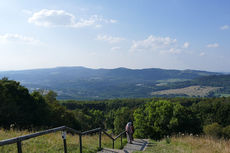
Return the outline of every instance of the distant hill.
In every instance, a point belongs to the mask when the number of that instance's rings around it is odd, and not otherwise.
[[[5,77],[15,80],[20,81],[22,85],[28,87],[31,91],[40,89],[47,90],[53,90],[58,93],[58,99],[105,99],[114,98],[133,97],[131,98],[140,97],[150,97],[152,92],[171,88],[174,82],[183,82],[192,83],[188,81],[199,78],[214,75],[219,75],[219,73],[202,71],[192,70],[170,70],[153,68],[145,69],[129,69],[125,68],[107,69],[93,69],[82,67],[56,67],[58,68],[42,69],[25,70],[17,71],[6,71],[0,72],[0,78]]]

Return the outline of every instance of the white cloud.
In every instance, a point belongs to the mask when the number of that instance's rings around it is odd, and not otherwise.
[[[29,23],[32,23],[38,26],[46,26],[44,27],[53,26],[64,26],[73,25],[75,20],[75,16],[62,10],[50,10],[44,9],[40,11],[33,14],[28,20]]]
[[[31,44],[35,44],[39,43],[39,41],[31,37],[21,35],[17,34],[3,34],[5,35],[0,35],[0,42],[3,43],[16,43]]]
[[[168,53],[175,54],[179,54],[183,51],[181,49],[177,48],[171,48],[167,51],[163,52],[160,53]]]
[[[101,28],[103,26],[101,24],[97,24],[96,26],[95,24],[95,28]]]
[[[113,47],[112,46],[111,51],[116,51],[121,49],[121,47],[115,46],[117,47]]]
[[[198,55],[200,56],[204,56],[205,54],[206,53],[202,52]]]
[[[111,19],[110,18],[110,22],[113,23],[117,23],[117,20]]]
[[[87,18],[81,18],[77,19],[74,15],[63,10],[52,10],[44,9],[34,13],[33,14],[28,20],[28,22],[34,24],[38,26],[51,27],[55,27],[59,26],[64,27],[70,27],[77,28],[89,26],[93,26],[97,27],[101,26],[102,23],[115,23],[116,21],[117,20],[110,19],[106,19],[102,16],[97,15],[93,15]]]
[[[217,43],[212,43],[214,44],[209,44],[205,46],[208,48],[218,48],[219,46],[219,44]]]
[[[112,20],[108,20],[106,19],[102,16],[96,15],[92,15],[91,17],[87,19],[83,19],[83,18],[73,24],[72,27],[77,27],[75,28],[89,26],[95,25],[97,27],[101,27],[102,25],[100,24],[105,23],[114,23],[114,21]]]
[[[229,29],[229,25],[225,25],[219,28],[222,30],[226,30]]]
[[[115,37],[104,35],[98,35],[97,38],[97,40],[100,40],[105,41],[109,43],[118,43],[126,39],[122,38],[123,37]]]
[[[187,42],[185,42],[183,46],[184,48],[188,48],[190,44]]]
[[[165,53],[178,54],[182,52],[182,48],[180,47],[178,47],[177,40],[169,37],[156,37],[152,35],[150,35],[147,39],[138,41],[133,41],[133,43],[130,50],[133,51],[143,51],[147,50],[160,52],[161,53]]]

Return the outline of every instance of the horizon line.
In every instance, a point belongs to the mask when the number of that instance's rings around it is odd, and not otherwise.
[[[47,67],[33,68],[23,69],[7,70],[0,70],[0,72],[7,72],[24,71],[41,70],[47,69],[64,68],[83,68],[97,70],[103,69],[108,70],[116,69],[120,69],[124,68],[122,69],[136,70],[153,69],[170,70],[188,71],[190,70],[193,71],[203,71],[207,72],[222,73],[230,73],[230,72],[224,71],[220,72],[216,71],[203,70],[199,69],[181,69],[171,68],[173,69],[169,68],[162,68],[150,67],[136,68],[122,67],[106,68],[100,67],[102,68],[95,68],[84,66],[55,66],[53,67]]]

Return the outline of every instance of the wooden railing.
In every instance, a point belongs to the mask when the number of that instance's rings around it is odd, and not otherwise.
[[[122,145],[122,135],[126,133],[126,131],[121,132],[119,135],[114,138],[104,130],[103,133],[106,134],[110,139],[111,137],[113,144],[112,142],[112,147],[114,150],[114,144],[115,140],[119,138],[120,136],[121,138],[121,147]]]
[[[111,139],[112,139],[112,147],[114,150],[114,144],[115,140],[121,137],[121,147],[122,145],[122,135],[125,134],[125,131],[121,132],[119,135],[114,138],[103,129],[99,128],[93,129],[88,131],[82,132],[76,130],[65,126],[61,126],[56,128],[50,129],[43,131],[34,133],[9,139],[0,141],[0,146],[2,146],[16,143],[17,145],[17,147],[18,153],[22,153],[22,141],[36,137],[43,135],[60,131],[62,131],[62,136],[64,148],[64,153],[67,153],[66,135],[66,132],[69,132],[74,133],[79,135],[79,141],[80,153],[82,153],[82,136],[84,135],[96,133],[99,133],[99,149],[102,149],[101,144],[101,136],[102,132],[106,135]]]

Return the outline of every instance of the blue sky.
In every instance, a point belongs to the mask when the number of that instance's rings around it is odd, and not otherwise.
[[[31,1],[27,0],[0,0],[0,70],[15,70],[41,68],[47,68],[61,66],[83,66],[93,68],[116,68],[118,67],[137,68],[193,69],[223,72],[230,72],[230,0],[224,0],[133,0],[60,0],[35,0]]]

